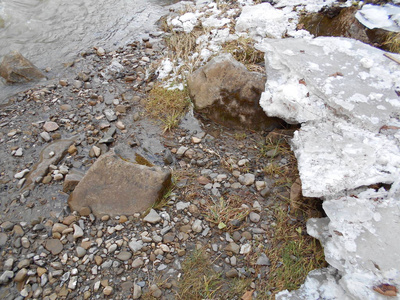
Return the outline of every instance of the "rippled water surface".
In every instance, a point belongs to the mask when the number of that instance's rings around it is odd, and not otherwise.
[[[18,50],[40,68],[53,67],[72,58],[81,51],[96,46],[102,46],[106,48],[123,45],[127,42],[139,37],[147,32],[154,30],[154,23],[168,10],[165,6],[175,1],[169,0],[75,0],[70,1],[60,0],[0,0],[0,59],[11,50]],[[6,89],[4,85],[0,87],[0,93],[4,94]]]

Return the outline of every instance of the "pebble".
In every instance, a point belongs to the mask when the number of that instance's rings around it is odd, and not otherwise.
[[[51,141],[51,137],[49,133],[45,131],[45,132],[40,133],[41,138],[45,141],[47,142]]]
[[[255,181],[255,176],[254,174],[246,173],[248,174],[240,175],[238,179],[241,184],[247,186],[252,185]]]
[[[233,242],[229,243],[227,247],[226,246],[225,251],[230,252],[237,254],[239,254],[240,248],[241,247],[237,244]]]
[[[132,298],[135,299],[139,299],[141,297],[142,293],[141,287],[135,283],[133,289],[133,293]]]
[[[233,268],[231,269],[225,273],[226,277],[229,278],[237,278],[239,275],[238,271],[235,269]]]
[[[112,294],[113,292],[113,287],[109,286],[106,286],[103,291],[104,295],[108,296]]]
[[[202,225],[202,221],[198,219],[196,220],[195,220],[192,226],[192,230],[195,232],[200,233],[203,229]]]
[[[153,224],[155,224],[161,221],[162,220],[160,216],[158,214],[154,209],[151,209],[147,216],[143,219],[146,222]]]
[[[142,258],[138,258],[133,261],[131,266],[135,269],[140,267],[144,265],[144,262]]]
[[[49,251],[54,255],[58,255],[63,249],[63,244],[59,241],[61,240],[55,239],[48,239],[45,244],[45,248]]]
[[[84,234],[82,228],[75,224],[73,224],[74,232],[73,237],[75,238],[73,239],[78,239],[78,238],[83,236]]]
[[[251,212],[249,216],[250,217],[250,221],[254,223],[258,223],[260,220],[261,216],[258,214],[254,212]]]
[[[51,132],[56,131],[59,127],[60,126],[56,123],[51,121],[47,121],[43,126],[43,129],[47,132]]]
[[[123,261],[127,261],[128,260],[132,257],[132,253],[127,251],[121,251],[117,256],[118,259]]]
[[[142,241],[140,240],[133,239],[129,244],[129,248],[131,249],[133,253],[137,253],[136,252],[141,250],[143,247],[144,246]]]
[[[270,264],[270,260],[263,252],[258,258],[256,262],[256,265],[265,266],[270,266],[271,262]]]
[[[29,169],[25,169],[19,172],[14,175],[14,178],[19,179],[23,178],[26,174],[30,172],[30,170]]]
[[[23,155],[23,149],[21,148],[19,148],[14,152],[14,156],[18,157],[22,157]]]

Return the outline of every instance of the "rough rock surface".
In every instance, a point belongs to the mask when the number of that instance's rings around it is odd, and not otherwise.
[[[4,78],[7,83],[26,83],[32,81],[37,81],[45,77],[45,75],[27,59],[23,57],[20,53],[16,51],[11,51],[8,55],[4,56],[2,63],[0,65],[0,76]]]
[[[267,63],[267,71],[271,77],[261,98],[260,103],[268,115],[279,117],[290,123],[305,123],[300,131],[296,132],[293,141],[293,147],[298,159],[299,170],[303,184],[303,195],[313,197],[321,197],[348,189],[379,182],[390,183],[397,179],[396,171],[400,164],[400,153],[398,147],[398,141],[387,128],[399,126],[398,118],[400,102],[395,91],[400,84],[400,72],[396,63],[385,57],[383,51],[357,41],[343,38],[325,38],[321,37],[313,40],[298,40],[288,39],[265,44]]]
[[[74,191],[69,197],[68,202],[72,210],[78,211],[83,207],[90,207],[93,214],[97,216],[106,215],[114,216],[119,215],[132,215],[137,212],[141,213],[153,205],[163,194],[170,184],[171,180],[171,175],[169,171],[165,171],[158,167],[149,167],[126,161],[118,157],[112,150],[98,159],[88,171],[85,176],[76,187]]]
[[[400,225],[394,221],[399,219],[399,203],[398,178],[400,166],[399,130],[400,102],[398,98],[400,72],[397,64],[384,56],[384,52],[360,42],[343,38],[318,38],[311,40],[296,40],[266,41],[262,47],[266,52],[267,72],[270,77],[260,103],[268,115],[280,117],[291,123],[302,123],[302,128],[293,135],[292,146],[297,158],[304,196],[324,198],[323,208],[328,216],[324,219],[310,219],[307,225],[308,233],[322,241],[326,260],[333,268],[312,272],[301,289],[293,293],[283,292],[276,299],[385,299],[373,289],[380,284],[400,285],[399,255],[400,249],[394,238],[400,233]],[[392,184],[391,188],[381,183]]]
[[[259,105],[260,96],[265,87],[266,77],[259,73],[253,72],[249,72],[245,66],[237,61],[229,54],[222,54],[216,57],[203,67],[200,68],[188,77],[188,87],[196,109],[207,114],[212,119],[220,123],[232,126],[236,126],[240,125],[255,129],[262,128],[274,128],[280,125],[280,119],[267,117]]]

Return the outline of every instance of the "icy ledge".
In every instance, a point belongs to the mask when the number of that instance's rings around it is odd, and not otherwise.
[[[379,287],[400,288],[400,243],[396,239],[400,234],[400,197],[398,189],[400,177],[400,65],[384,56],[383,51],[351,39],[325,37],[313,39],[266,40],[258,47],[265,52],[268,81],[260,103],[267,115],[281,118],[290,123],[302,123],[301,129],[295,133],[291,144],[297,158],[304,196],[324,198],[323,207],[328,217],[324,219],[311,219],[308,223],[308,233],[322,241],[327,262],[332,266],[327,269],[312,271],[304,284],[298,291],[280,293],[276,299],[388,299],[375,290]],[[367,188],[376,183],[392,184],[391,190]],[[392,299],[400,299],[398,292]]]

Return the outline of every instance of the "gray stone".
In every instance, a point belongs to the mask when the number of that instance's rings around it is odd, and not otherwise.
[[[213,58],[209,63],[197,70],[188,77],[188,86],[191,97],[195,105],[196,110],[205,113],[215,121],[230,126],[243,126],[255,129],[271,129],[276,127],[280,123],[277,119],[267,117],[259,105],[259,100],[262,92],[264,91],[266,78],[264,74],[253,72],[249,72],[244,65],[238,62],[229,54],[222,54],[217,57]]]
[[[142,258],[136,258],[132,263],[132,268],[138,268],[144,265],[144,262]]]
[[[227,278],[237,278],[239,275],[238,271],[235,269],[232,269],[228,270],[225,274]]]
[[[142,241],[140,240],[133,239],[129,244],[129,248],[131,249],[133,253],[135,253],[139,251],[143,248],[144,245]]]
[[[10,222],[11,221],[6,221],[1,224],[1,228],[5,231],[11,231],[14,227],[14,223]]]
[[[7,270],[8,271],[4,271],[0,276],[0,284],[5,284],[9,282],[14,276],[14,272]]]
[[[79,246],[77,247],[76,248],[77,257],[79,258],[81,258],[86,254],[86,250],[83,248]]]
[[[270,264],[270,260],[263,252],[258,258],[256,262],[256,265],[265,266],[270,266],[271,262]]]
[[[76,239],[77,239],[83,236],[84,234],[82,228],[75,224],[73,224],[74,232],[73,236],[75,240]]]
[[[150,211],[143,220],[146,222],[153,224],[155,224],[161,221],[162,219],[154,209],[151,209]]]
[[[51,121],[47,121],[43,126],[43,129],[47,132],[51,132],[56,131],[59,127],[60,126],[56,123]]]
[[[133,293],[132,298],[135,299],[139,299],[141,297],[142,293],[141,287],[135,283],[133,289]]]
[[[171,182],[171,173],[158,167],[149,167],[129,162],[118,157],[112,150],[99,158],[93,165],[82,179],[68,199],[68,203],[72,210],[78,211],[85,206],[90,207],[94,216],[108,215],[112,216],[127,215],[131,215],[143,212],[150,207],[161,198]]]
[[[68,193],[72,192],[85,175],[81,172],[76,170],[74,170],[65,176],[65,178],[63,186],[63,192]]]
[[[254,174],[246,173],[248,174],[240,175],[238,179],[241,184],[244,185],[248,186],[253,184],[255,181],[255,176]]]
[[[45,75],[36,67],[28,60],[22,56],[19,52],[15,51],[11,51],[10,53],[4,56],[1,64],[0,65],[0,76],[4,78],[6,82],[11,84],[18,83],[26,83],[32,81],[37,81],[45,78]]]
[[[117,256],[118,259],[123,261],[127,261],[128,260],[132,257],[132,253],[127,251],[121,251]]]
[[[258,223],[260,220],[261,215],[260,217],[260,215],[254,212],[251,212],[249,216],[251,222],[256,223]]]
[[[233,242],[229,243],[227,247],[226,246],[225,251],[234,253],[235,254],[239,254],[240,250],[240,246],[237,244]]]
[[[14,259],[12,258],[8,258],[4,263],[4,270],[12,270],[13,268],[14,263]]]
[[[193,222],[192,226],[192,230],[195,232],[199,233],[201,232],[203,227],[202,226],[202,221],[198,219],[197,219]]]
[[[0,233],[0,247],[4,247],[6,245],[8,238],[7,234],[5,233]]]
[[[54,255],[58,255],[63,249],[63,244],[59,241],[61,240],[55,239],[48,239],[45,244],[45,248],[49,251]]]

